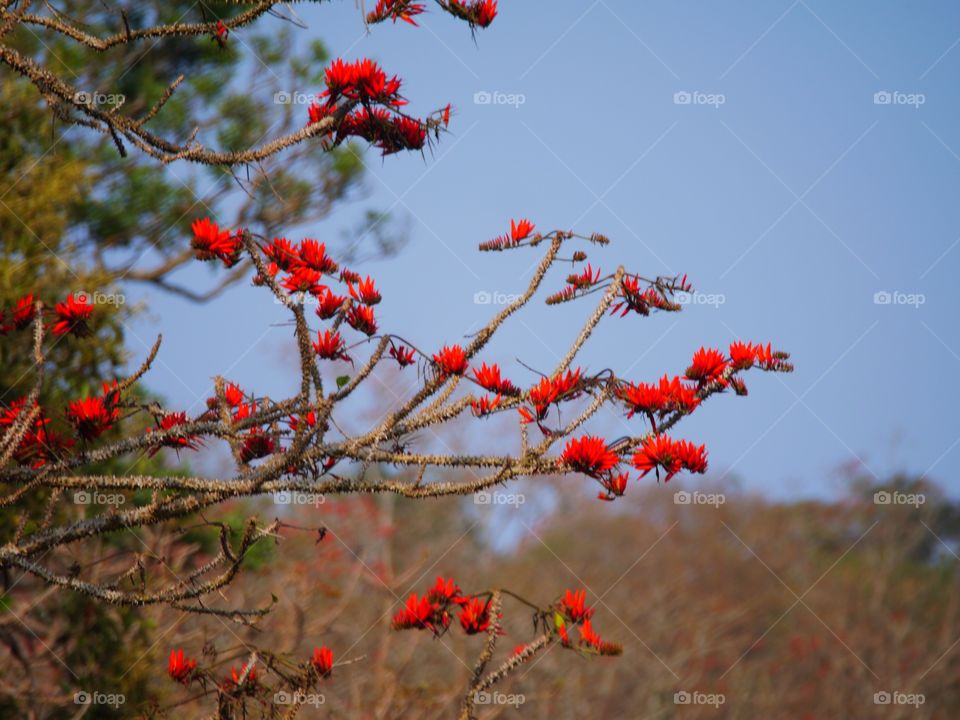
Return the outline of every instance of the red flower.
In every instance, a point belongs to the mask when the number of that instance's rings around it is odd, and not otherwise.
[[[609,655],[613,656],[622,654],[623,648],[618,644],[603,641],[599,635],[593,631],[590,620],[588,618],[580,628],[580,638],[579,642],[581,646],[586,646],[597,652],[601,655]]]
[[[164,440],[152,448],[149,453],[150,457],[154,455],[163,447],[169,447],[177,450],[184,449],[197,450],[203,444],[201,439],[194,435],[177,435]],[[156,428],[148,428],[147,432],[162,431],[167,431],[175,427],[189,423],[185,412],[173,412],[165,415],[160,419]]]
[[[112,427],[120,415],[120,410],[115,407],[117,399],[112,393],[108,393],[103,396],[95,396],[80,400],[70,402],[66,414],[68,420],[74,427],[78,435],[85,440],[93,440]]]
[[[376,8],[367,15],[366,21],[371,24],[384,21],[388,18],[392,18],[394,23],[399,19],[417,27],[417,23],[411,18],[424,12],[425,7],[422,3],[412,2],[412,0],[378,0]]]
[[[399,346],[391,346],[389,353],[397,362],[401,368],[402,368],[415,363],[414,350],[401,345]]]
[[[623,473],[615,475],[611,475],[603,479],[601,483],[606,492],[600,492],[597,499],[611,501],[616,497],[622,497],[625,491],[629,477],[628,473]]]
[[[353,328],[370,336],[376,333],[377,329],[377,324],[374,315],[373,307],[367,306],[358,306],[354,305],[350,310],[346,318],[347,323]]]
[[[405,607],[396,614],[392,621],[392,625],[395,630],[410,629],[429,629],[436,632],[439,626],[446,627],[449,623],[449,616],[426,596],[419,598],[416,593],[411,593],[406,602]]]
[[[365,59],[351,63],[345,62],[341,59],[335,59],[325,71],[325,82],[328,88],[323,94],[329,97],[329,102],[334,102],[341,95],[354,100],[371,100],[395,107],[405,104],[398,94],[402,82],[395,76],[388,81],[382,69],[373,60]]]
[[[299,263],[300,259],[300,253],[294,248],[292,243],[285,238],[274,238],[272,242],[267,244],[263,248],[264,254],[279,268],[285,271],[289,271]]]
[[[28,326],[33,319],[35,314],[35,303],[33,293],[27,295],[19,298],[14,308],[13,317],[13,329],[20,330]]]
[[[516,394],[517,389],[509,380],[501,378],[499,365],[495,364],[488,367],[484,362],[479,370],[475,368],[473,370],[474,375],[478,384],[486,390],[500,394]]]
[[[290,273],[279,285],[291,292],[308,292],[313,295],[319,295],[328,289],[325,285],[318,284],[322,277],[321,273],[307,266],[296,266]]]
[[[333,654],[331,650],[325,646],[321,648],[315,646],[314,654],[310,661],[312,665],[321,677],[330,677],[333,667]]]
[[[589,263],[586,268],[579,274],[572,274],[567,278],[567,282],[576,289],[583,289],[590,288],[598,282],[600,277],[600,268],[594,271]]]
[[[595,609],[585,604],[585,590],[582,589],[574,592],[567,590],[560,603],[559,609],[562,614],[573,623],[578,624],[592,617]]]
[[[339,332],[334,332],[328,329],[322,334],[318,332],[318,341],[313,343],[313,347],[318,356],[322,359],[328,359],[332,360],[339,359],[350,361],[349,356],[345,353],[344,344]]]
[[[574,371],[569,371],[552,379],[542,378],[540,382],[529,391],[528,397],[535,410],[535,416],[524,408],[518,408],[525,424],[536,420],[541,421],[545,418],[551,404],[566,399],[571,399],[579,393],[578,387],[582,371],[578,368]]]
[[[625,383],[618,388],[615,394],[628,405],[628,418],[640,411],[652,418],[655,414],[663,417],[668,412],[691,413],[699,404],[700,400],[694,388],[684,385],[678,376],[669,381],[665,374],[657,385],[642,383],[637,384]]]
[[[464,351],[460,345],[444,346],[439,352],[433,355],[433,360],[439,367],[443,376],[458,375],[463,375],[469,366]]]
[[[240,230],[236,237],[231,237],[230,230],[221,230],[219,226],[208,218],[194,220],[191,227],[194,234],[192,246],[196,252],[197,259],[203,261],[219,259],[228,267],[236,263],[239,258],[240,250]]]
[[[632,276],[628,276],[623,279],[619,295],[624,299],[612,307],[611,314],[616,314],[622,306],[621,318],[632,311],[644,316],[649,316],[651,309],[656,309],[668,311],[676,311],[680,309],[680,305],[670,302],[656,287],[648,287],[641,291],[639,278]],[[686,287],[685,275],[681,287]]]
[[[299,428],[301,423],[305,424],[309,427],[315,427],[317,420],[316,411],[309,411],[306,415],[299,418],[290,415],[289,422],[290,429],[296,432]]]
[[[58,321],[52,326],[52,331],[55,335],[60,336],[70,333],[80,337],[85,336],[90,332],[86,322],[92,315],[93,307],[89,302],[87,296],[82,294],[73,294],[68,296],[65,302],[56,304],[55,311]]]
[[[238,407],[244,400],[244,393],[236,384],[228,383],[225,388],[224,395],[226,402],[232,407]]]
[[[642,471],[641,478],[652,470],[662,468],[667,474],[664,481],[669,481],[679,470],[686,469],[691,472],[704,473],[707,467],[705,446],[696,446],[686,441],[675,442],[667,436],[657,434],[647,439],[633,457],[632,462],[637,469]]]
[[[301,262],[308,267],[321,273],[332,274],[338,270],[338,264],[326,255],[325,244],[313,239],[305,239],[300,243],[298,255]]]
[[[598,477],[610,470],[619,463],[620,459],[614,452],[609,449],[606,442],[603,438],[591,436],[583,436],[577,439],[570,438],[560,458],[562,463],[569,465],[572,469],[593,477]]]
[[[168,673],[172,679],[183,684],[189,684],[197,664],[195,660],[190,659],[185,656],[184,650],[172,650],[169,658],[168,669]]]
[[[35,422],[34,429],[25,434],[14,454],[15,459],[22,464],[30,464],[35,470],[50,461],[58,459],[61,453],[73,447],[74,443],[72,439],[64,437],[47,427],[49,420],[38,417]]]
[[[726,381],[722,377],[727,368],[727,363],[722,353],[715,349],[706,349],[702,347],[693,356],[692,363],[686,372],[686,377],[697,382],[702,387],[712,382],[717,382],[722,386],[726,386]]]
[[[468,604],[464,605],[459,614],[459,618],[462,629],[469,635],[486,631],[490,626],[489,602],[483,602],[476,598],[472,598]]]
[[[328,289],[323,290],[325,291],[317,295],[317,305],[316,312],[317,316],[323,320],[329,319],[335,316],[346,299],[346,296],[337,296]]]
[[[493,412],[499,405],[503,395],[498,394],[492,399],[488,396],[484,396],[477,400],[471,400],[471,409],[473,414],[477,417],[483,417]]]
[[[485,28],[489,26],[495,18],[497,14],[497,0],[473,0],[469,2],[465,0],[449,0],[449,10],[458,16],[468,21],[470,24]]]
[[[432,602],[442,604],[451,603],[462,605],[469,602],[469,598],[463,597],[460,589],[452,578],[445,579],[441,576],[437,576],[434,586],[428,591],[427,596]]]
[[[367,305],[375,305],[381,301],[381,295],[375,288],[373,279],[367,276],[365,280],[359,281],[355,290],[353,284],[348,282],[349,293],[353,299]]]

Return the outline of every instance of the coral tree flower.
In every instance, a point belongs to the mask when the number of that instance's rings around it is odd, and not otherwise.
[[[565,464],[577,471],[596,478],[607,472],[619,463],[619,457],[609,449],[605,440],[601,437],[589,436],[583,436],[576,439],[570,439],[565,447],[560,459]]]
[[[312,344],[316,353],[319,358],[332,360],[341,359],[347,361],[351,361],[345,350],[344,342],[339,332],[334,332],[329,329],[322,333],[318,333],[318,340]]]
[[[572,592],[568,589],[560,602],[559,611],[571,622],[577,624],[590,619],[594,613],[594,609],[585,603],[586,591],[582,589]]]
[[[332,674],[333,664],[333,653],[329,648],[325,647],[316,647],[310,662],[313,667],[321,677],[328,677]]]
[[[93,308],[85,294],[70,294],[63,303],[56,303],[55,310],[57,320],[51,329],[54,335],[61,336],[67,334],[71,334],[81,337],[88,335],[90,331],[86,323],[92,315]]]
[[[85,440],[89,441],[95,439],[111,428],[120,415],[120,410],[115,406],[118,399],[116,393],[110,390],[110,386],[105,384],[104,389],[106,393],[102,396],[94,396],[70,402],[66,412],[67,419],[73,426],[78,435]]]
[[[168,673],[174,681],[184,684],[189,684],[192,678],[197,665],[196,661],[185,656],[184,650],[171,650],[168,665]]]
[[[452,346],[445,346],[437,353],[433,355],[433,360],[438,366],[443,376],[462,375],[466,372],[468,365],[467,359],[464,351],[460,345],[454,345]]]
[[[471,635],[486,631],[490,625],[489,602],[484,602],[477,598],[472,598],[468,603],[463,606],[458,616],[462,628],[466,634]]]

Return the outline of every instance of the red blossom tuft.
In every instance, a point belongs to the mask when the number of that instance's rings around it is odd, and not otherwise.
[[[195,669],[197,665],[196,661],[185,656],[185,653],[182,649],[178,651],[172,650],[169,657],[168,668],[168,672],[171,678],[176,681],[186,685],[192,680]]]
[[[358,302],[368,305],[374,305],[380,302],[382,298],[380,294],[375,287],[373,279],[367,276],[365,280],[358,281],[356,289],[353,284],[348,282],[348,287],[351,297]]]
[[[591,618],[594,613],[594,608],[586,605],[585,601],[586,591],[582,589],[574,592],[572,592],[568,589],[559,604],[559,611],[563,615],[571,622],[578,624]]]
[[[459,375],[463,375],[468,368],[468,362],[464,351],[459,344],[451,346],[445,346],[437,353],[433,355],[433,360],[438,366],[443,376]]]
[[[350,361],[349,356],[345,353],[344,342],[339,332],[335,332],[328,329],[322,334],[318,332],[318,340],[312,344],[317,355],[322,359],[334,360],[338,359]]]
[[[477,598],[472,598],[461,610],[458,617],[462,628],[468,635],[476,634],[488,630],[490,623],[489,602],[483,602]]]
[[[326,678],[332,674],[333,664],[333,653],[329,648],[325,647],[315,647],[314,653],[310,661],[311,664],[320,676]]]
[[[617,465],[620,460],[616,453],[610,450],[606,442],[603,438],[591,436],[583,436],[577,439],[572,438],[568,441],[560,458],[561,462],[576,470],[592,477],[599,477]]]
[[[64,302],[55,304],[55,312],[58,320],[51,328],[54,335],[61,336],[67,334],[71,334],[81,337],[88,335],[90,331],[86,323],[92,315],[93,308],[85,294],[71,294]]]
[[[686,377],[697,382],[702,387],[713,382],[717,382],[722,386],[726,386],[726,381],[723,376],[728,367],[727,362],[722,353],[715,349],[706,349],[702,347],[694,354],[691,365],[686,371]]]
[[[238,231],[237,236],[231,236],[230,231],[226,229],[222,229],[208,218],[194,220],[191,227],[194,234],[192,245],[198,260],[206,261],[219,259],[229,268],[239,260],[241,245],[240,239],[242,231]]]
[[[389,353],[396,361],[401,368],[414,364],[415,360],[414,350],[401,345],[397,346],[391,346]]]
[[[352,306],[346,317],[347,323],[353,328],[370,336],[374,335],[377,331],[377,324],[374,315],[373,307],[367,306],[355,306]]]

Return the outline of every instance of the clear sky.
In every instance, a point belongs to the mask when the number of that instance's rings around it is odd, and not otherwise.
[[[592,371],[612,366],[636,381],[682,372],[700,344],[724,347],[731,339],[764,340],[791,352],[798,370],[790,376],[748,374],[750,398],[716,397],[681,425],[680,435],[708,445],[712,477],[780,497],[838,494],[837,466],[854,460],[881,479],[897,469],[928,474],[956,495],[960,432],[953,408],[960,402],[960,323],[956,277],[960,264],[960,5],[953,2],[894,3],[769,0],[736,3],[648,2],[501,2],[499,18],[473,42],[466,26],[434,10],[422,17],[420,29],[386,23],[366,35],[354,2],[294,7],[308,26],[299,39],[322,38],[335,58],[371,57],[402,78],[414,115],[453,103],[452,131],[425,160],[411,153],[382,160],[369,151],[368,198],[343,209],[307,233],[335,246],[362,206],[374,204],[409,222],[410,243],[397,258],[360,266],[382,286],[381,326],[432,350],[475,329],[497,308],[475,303],[476,292],[515,294],[527,281],[535,253],[477,254],[476,244],[506,230],[511,217],[529,217],[542,230],[560,228],[603,232],[614,241],[605,249],[588,248],[592,264],[610,272],[619,264],[646,275],[687,273],[704,300],[677,314],[606,320],[581,362]],[[189,407],[210,392],[212,374],[221,373],[262,394],[293,392],[296,368],[282,313],[263,292],[244,286],[201,308],[139,288],[129,290],[153,308],[133,329],[144,344],[162,330],[166,346],[149,382],[176,407]],[[546,370],[563,354],[590,306],[531,307],[484,357],[503,362],[517,383],[533,380],[514,360]],[[596,427],[612,437],[625,433],[619,419],[607,417]],[[207,267],[184,270],[182,281],[209,283]],[[565,272],[558,270],[547,286],[561,288]],[[134,338],[135,360],[147,350]]]

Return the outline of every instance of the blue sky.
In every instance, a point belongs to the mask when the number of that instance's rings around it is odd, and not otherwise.
[[[473,42],[466,26],[435,11],[422,17],[421,29],[387,23],[366,34],[353,2],[296,7],[308,27],[299,39],[322,38],[334,57],[372,57],[401,78],[415,115],[453,103],[452,131],[426,159],[410,154],[382,159],[368,152],[367,200],[344,207],[306,233],[334,245],[364,205],[382,206],[410,224],[410,243],[397,258],[362,265],[382,286],[381,326],[430,349],[477,329],[495,308],[474,302],[476,292],[513,294],[525,287],[536,253],[477,254],[476,244],[504,231],[511,217],[530,217],[541,230],[560,228],[603,232],[614,241],[607,249],[587,248],[593,265],[612,272],[619,263],[646,275],[686,273],[709,302],[690,305],[682,313],[606,320],[581,361],[590,371],[612,366],[636,381],[682,372],[700,344],[724,347],[731,339],[764,340],[791,352],[798,369],[793,375],[749,375],[750,398],[717,397],[684,422],[678,434],[709,446],[712,479],[781,497],[838,495],[837,466],[855,460],[881,479],[898,469],[927,474],[957,494],[953,467],[960,458],[960,428],[953,417],[960,393],[952,379],[960,368],[960,328],[956,321],[960,243],[960,6],[947,2],[904,3],[750,2],[727,4],[668,2],[521,3],[502,0],[499,18]],[[263,292],[244,286],[201,308],[136,286],[129,294],[150,301],[151,311],[136,322],[131,351],[140,360],[155,333],[163,331],[166,344],[150,382],[175,407],[187,407],[210,392],[210,376],[220,372],[258,392],[278,396],[295,388],[295,361],[281,312]],[[591,308],[582,303],[555,308],[531,307],[484,356],[502,362],[520,384],[533,379],[514,359],[545,369],[555,365]],[[178,279],[201,284],[211,280],[207,267],[191,267]],[[612,437],[625,432],[620,420],[608,415],[595,427]],[[546,286],[560,289],[565,271],[559,268]]]

